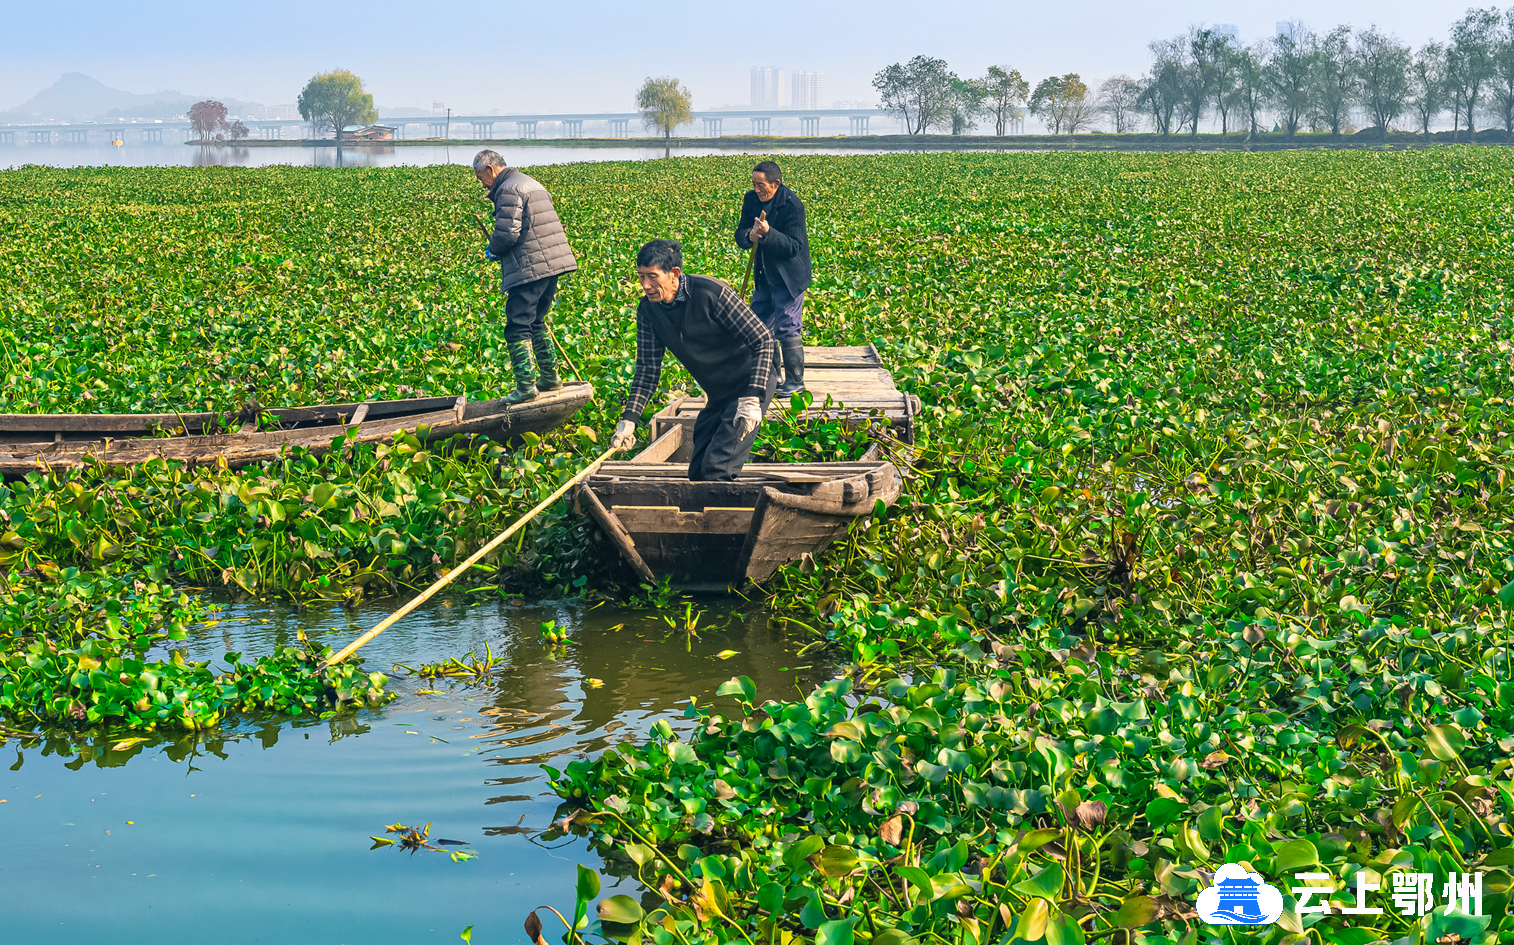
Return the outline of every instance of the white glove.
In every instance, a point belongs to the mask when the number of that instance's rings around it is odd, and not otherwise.
[[[634,445],[636,424],[629,420],[622,419],[618,424],[611,440],[611,446],[618,450],[628,450]]]
[[[738,398],[735,419],[736,427],[741,439],[745,440],[754,434],[760,425],[762,418],[761,408],[758,398],[749,396]]]

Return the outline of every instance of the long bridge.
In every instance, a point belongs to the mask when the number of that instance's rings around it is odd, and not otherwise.
[[[396,138],[407,138],[423,128],[427,133],[417,137],[443,139],[461,136],[471,139],[495,139],[497,126],[502,131],[512,125],[515,139],[535,139],[539,137],[583,138],[586,130],[603,132],[603,138],[629,138],[633,126],[642,126],[643,118],[639,112],[467,115],[384,118],[378,123],[395,128]],[[819,137],[822,120],[839,128],[839,119],[846,119],[848,137],[872,134],[871,120],[889,123],[884,133],[892,133],[893,115],[878,109],[784,109],[712,110],[694,111],[690,123],[710,139],[729,134],[771,136],[774,120],[797,120],[800,136]],[[192,140],[193,127],[188,120],[117,119],[70,123],[48,122],[0,125],[0,143],[88,143],[92,140],[160,142],[178,137],[182,141]],[[302,119],[241,119],[252,137],[264,139],[305,139],[311,125]]]

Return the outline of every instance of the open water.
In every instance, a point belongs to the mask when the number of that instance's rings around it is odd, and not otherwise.
[[[251,167],[277,165],[366,167],[425,166],[444,164],[467,165],[484,145],[448,146],[394,146],[374,145],[344,148],[339,156],[334,147],[200,147],[175,143],[81,144],[0,144],[0,171],[31,163],[57,167],[103,166],[236,166]],[[522,146],[513,148],[506,142],[487,146],[502,152],[510,163],[525,166],[604,161],[649,160],[665,157],[663,148]],[[742,153],[748,149],[682,148],[674,146],[670,156],[687,157]],[[845,154],[869,154],[883,151],[851,149],[774,149],[762,153]]]
[[[660,614],[683,620],[684,613],[572,602],[520,605],[497,599],[472,603],[463,595],[432,601],[362,650],[367,670],[432,661],[490,648],[511,664],[480,686],[390,675],[398,699],[384,707],[329,721],[246,720],[210,734],[166,736],[119,752],[111,748],[133,732],[0,746],[0,838],[0,942],[58,942],[376,945],[453,942],[471,924],[478,944],[524,941],[521,924],[529,910],[546,903],[571,916],[576,865],[604,866],[581,839],[540,840],[559,804],[540,767],[598,754],[619,740],[644,738],[660,717],[687,731],[682,712],[691,696],[705,702],[732,675],[750,675],[762,698],[794,698],[830,676],[832,668],[795,654],[803,640],[788,638],[755,607],[726,598],[692,602],[703,614],[696,637],[671,629]],[[339,646],[386,616],[396,601],[377,601],[352,612],[336,608],[297,613],[263,604],[234,605],[183,644],[189,658],[218,660],[229,649],[256,657],[305,629],[312,640]],[[431,825],[431,837],[466,841],[478,858],[456,863],[445,853],[371,849],[370,838],[394,823]],[[538,639],[546,619],[568,628],[571,641],[554,656]],[[556,918],[542,910],[549,941],[561,937]]]

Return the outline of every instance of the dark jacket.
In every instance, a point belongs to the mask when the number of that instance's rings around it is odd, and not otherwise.
[[[677,301],[667,304],[641,300],[637,310],[637,361],[622,417],[637,422],[659,383],[664,352],[671,351],[695,379],[711,404],[740,396],[767,397],[775,383],[778,346],[769,331],[729,285],[712,277],[687,275]]]
[[[806,227],[804,206],[798,196],[781,182],[767,210],[767,222],[772,229],[759,239],[758,264],[773,284],[786,288],[791,297],[796,298],[809,286],[813,274]],[[743,249],[751,249],[750,231],[762,207],[756,193],[753,189],[745,194],[739,223],[735,233],[735,242]]]
[[[576,260],[548,192],[540,183],[516,169],[510,168],[500,174],[488,195],[495,205],[495,225],[487,247],[500,260],[502,275],[501,291],[507,291],[513,287],[576,270]]]

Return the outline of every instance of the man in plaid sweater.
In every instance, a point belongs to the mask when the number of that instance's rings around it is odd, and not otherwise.
[[[611,444],[625,450],[634,443],[635,426],[659,384],[664,354],[670,350],[701,386],[707,403],[694,422],[689,478],[698,481],[733,481],[746,463],[763,416],[777,384],[777,344],[768,328],[726,283],[710,277],[683,274],[681,244],[670,240],[655,240],[642,247],[636,259],[644,297],[637,309],[637,362],[623,413]]]

